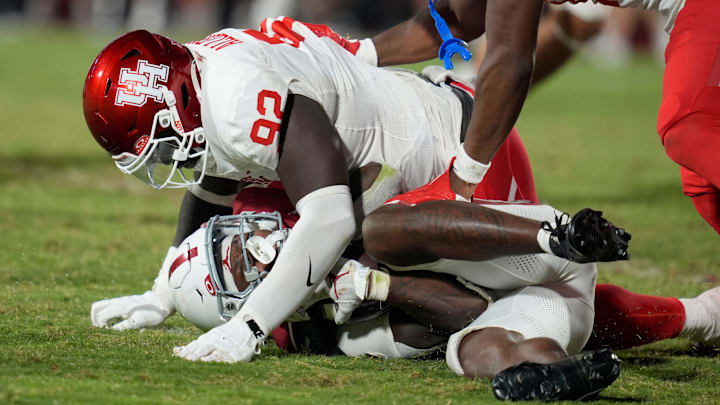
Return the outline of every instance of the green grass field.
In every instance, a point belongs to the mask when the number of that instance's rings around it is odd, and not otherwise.
[[[172,347],[193,340],[201,332],[176,315],[160,328],[122,333],[92,328],[89,318],[90,304],[97,299],[143,292],[150,286],[173,235],[181,191],[153,191],[130,176],[123,176],[93,141],[81,117],[81,85],[91,61],[110,36],[57,30],[24,30],[0,26],[0,122],[2,126],[0,153],[0,364],[0,403],[120,404],[135,403],[343,403],[449,404],[494,402],[488,381],[470,381],[454,376],[442,361],[387,361],[284,354],[270,343],[254,363],[233,365],[191,363],[171,357]],[[715,284],[720,273],[720,239],[696,214],[689,199],[682,195],[678,167],[665,157],[654,128],[660,97],[661,68],[641,59],[623,71],[599,71],[578,61],[531,94],[518,125],[530,154],[541,199],[567,212],[587,206],[603,209],[609,217],[633,233],[631,262],[600,266],[600,281],[615,283],[641,293],[691,297]],[[676,339],[620,353],[624,369],[618,381],[601,395],[599,402],[720,403],[720,361],[713,355],[699,356],[687,340]]]

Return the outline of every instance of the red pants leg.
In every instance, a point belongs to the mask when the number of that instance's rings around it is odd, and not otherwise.
[[[713,193],[703,194],[693,197],[693,203],[696,209],[706,222],[711,225],[716,232],[720,235],[720,193],[717,192]]]
[[[676,21],[666,52],[666,69],[663,84],[663,98],[658,119],[658,130],[669,157],[682,166],[683,187],[685,194],[693,198],[693,202],[701,216],[717,231],[720,224],[717,203],[720,190],[720,25],[720,8],[715,0],[687,0]]]
[[[591,336],[586,346],[589,349],[608,347],[615,349],[624,349],[678,336],[682,330],[685,319],[685,312],[684,307],[678,299],[637,294],[611,284],[598,284],[596,288],[595,303],[595,320]]]
[[[474,198],[484,200],[516,201],[523,200],[537,203],[538,199],[529,158],[517,130],[514,127],[508,137],[494,157],[491,163],[491,167],[483,180],[478,186],[473,196]]]

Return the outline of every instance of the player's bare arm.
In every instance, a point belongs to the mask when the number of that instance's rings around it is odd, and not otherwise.
[[[372,38],[378,57],[378,66],[387,66],[424,61],[437,57],[438,49],[442,41],[436,30],[434,21],[427,8],[417,13],[414,17]],[[482,35],[485,29],[485,1],[459,0],[440,0],[435,5],[438,12],[445,20],[455,36],[467,40],[471,40]]]
[[[294,205],[303,197],[313,191],[326,187],[337,185],[349,186],[348,174],[342,152],[340,140],[321,105],[315,101],[303,96],[290,94],[285,108],[284,130],[280,154],[280,158],[277,170],[286,193]]]
[[[569,223],[563,224],[559,219],[553,224],[532,220],[476,204],[456,201],[430,201],[415,205],[388,204],[371,213],[363,223],[363,237],[367,253],[380,262],[400,266],[406,266],[434,261],[443,258],[472,261],[488,260],[502,256],[541,253],[548,253],[577,262],[610,261],[627,259],[627,246],[630,236],[622,228],[617,228],[602,217],[600,212],[587,209],[580,211]]]
[[[533,86],[539,83],[562,67],[571,57],[579,51],[581,46],[600,32],[605,22],[604,18],[589,19],[587,20],[574,15],[570,11],[549,5],[548,12],[539,25],[535,68],[532,81]]]
[[[411,272],[392,272],[390,276],[391,280],[390,287],[388,291],[387,303],[409,315],[415,322],[426,327],[439,334],[447,336],[461,329],[479,316],[488,306],[488,301],[476,293],[464,287],[453,277],[441,274],[423,271],[413,271]]]
[[[463,162],[461,151],[451,177],[451,184],[454,190],[469,199],[475,188],[474,184],[482,180],[483,173],[473,168],[477,163],[488,164],[508,135],[522,108],[532,79],[537,32],[542,4],[541,0],[488,0],[485,15],[485,32],[487,40],[487,52],[478,73],[475,91],[483,96],[476,98],[464,145],[464,150],[469,158],[465,169],[458,166]],[[479,175],[466,175],[475,172]]]
[[[543,2],[539,0],[504,0],[474,1],[467,0],[436,2],[436,10],[446,21],[453,34],[464,40],[471,40],[485,33],[488,41],[488,50],[479,71],[475,91],[483,97],[476,99],[463,150],[456,161],[451,176],[451,186],[455,192],[469,199],[489,167],[489,163],[510,132],[520,112],[532,79],[537,32]],[[436,31],[428,10],[423,10],[411,19],[373,38],[380,66],[391,64],[415,62],[432,58],[442,41]]]
[[[540,222],[519,217],[473,204],[455,201],[430,201],[413,207],[397,204],[383,206],[368,216],[363,224],[364,243],[367,251],[378,261],[399,265],[407,265],[430,262],[445,256],[452,251],[452,255],[463,260],[488,260],[500,256],[520,254],[543,253],[537,241],[537,235],[541,226]]]

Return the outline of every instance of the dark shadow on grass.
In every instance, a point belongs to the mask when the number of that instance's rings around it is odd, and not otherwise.
[[[628,363],[633,365],[642,366],[651,366],[663,364],[670,362],[667,358],[657,357],[646,357],[636,356],[638,357],[630,356],[621,356],[622,363]]]
[[[689,371],[687,370],[672,370],[665,368],[658,369],[656,368],[646,368],[639,371],[639,373],[647,377],[653,378],[664,381],[676,383],[687,382],[691,381],[697,378],[699,374],[694,370]]]
[[[720,356],[720,348],[715,347],[702,344],[703,343],[699,343],[691,346],[686,350],[678,351],[674,351],[672,354],[675,356],[704,357],[702,358],[715,358]]]
[[[691,381],[695,379],[699,376],[698,372],[694,369],[690,370],[686,369],[679,369],[668,367],[654,367],[664,365],[672,360],[668,357],[645,357],[639,356],[635,357],[629,356],[623,356],[622,359],[624,363],[641,366],[634,371],[647,377],[669,382],[673,382],[678,383]],[[673,351],[669,350],[665,352],[661,351],[654,352],[658,356],[665,354],[669,356],[678,356],[689,355],[693,349],[686,351]]]
[[[715,358],[720,357],[720,348],[715,347],[702,344],[703,343],[697,343],[691,345],[685,349],[679,350],[675,348],[657,349],[651,351],[652,355],[661,356],[671,356],[675,357],[679,356],[683,356],[701,358]],[[621,356],[624,362],[627,358],[629,360],[633,357]],[[660,360],[657,358],[647,358],[650,360]],[[661,362],[665,362],[669,360],[664,360]]]
[[[616,402],[621,403],[625,402],[630,403],[637,403],[646,402],[646,400],[638,398],[630,397],[611,397],[600,395],[593,398],[583,401],[584,402]]]

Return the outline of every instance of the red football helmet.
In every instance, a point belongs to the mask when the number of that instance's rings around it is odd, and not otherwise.
[[[174,40],[141,29],[126,34],[114,40],[102,50],[91,66],[86,78],[83,90],[83,108],[86,122],[95,140],[111,155],[119,169],[127,174],[132,174],[156,188],[177,188],[199,183],[205,172],[207,152],[201,118],[199,81],[194,59],[189,50]],[[200,177],[194,181],[191,171],[193,167],[200,172]]]

